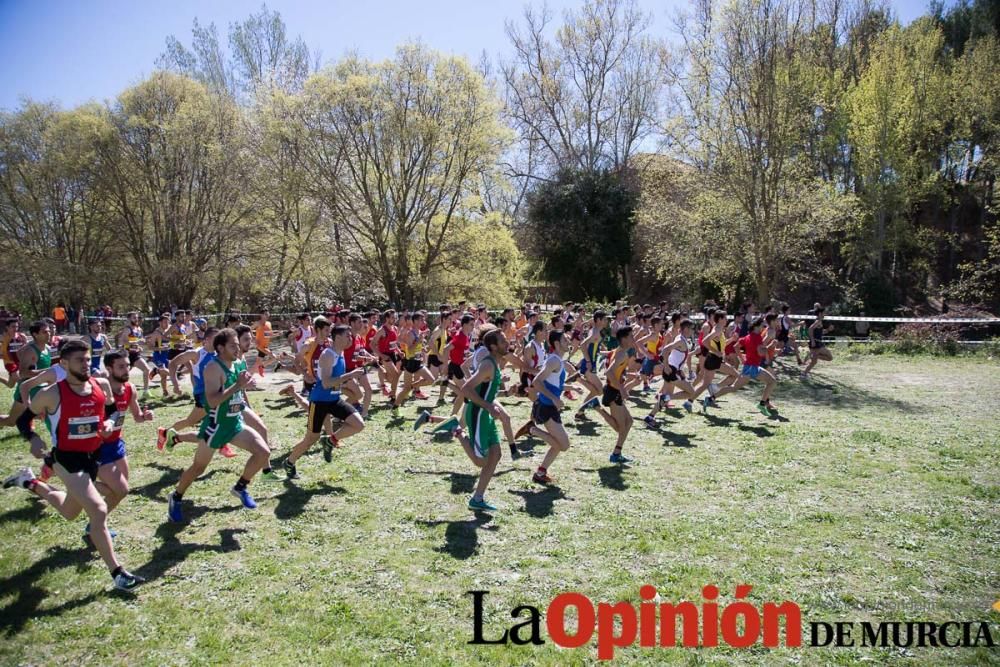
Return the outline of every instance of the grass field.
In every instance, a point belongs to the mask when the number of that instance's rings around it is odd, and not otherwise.
[[[523,603],[543,608],[561,591],[578,591],[596,601],[639,600],[639,585],[654,584],[664,601],[701,600],[702,585],[717,584],[723,601],[732,601],[736,584],[751,583],[754,606],[787,599],[799,603],[805,621],[992,620],[996,639],[1000,615],[989,610],[1000,594],[1000,363],[980,358],[850,357],[841,354],[806,383],[785,374],[774,397],[783,421],[769,420],[754,411],[758,388],[725,397],[709,417],[669,410],[661,432],[641,426],[645,397],[632,406],[638,422],[625,450],[638,461],[625,469],[607,463],[614,437],[603,422],[568,423],[573,445],[553,466],[559,487],[542,488],[529,481],[543,451],[539,443],[513,464],[506,455],[487,497],[502,507],[493,517],[466,511],[475,471],[455,442],[410,432],[414,403],[403,409],[404,424],[379,409],[362,435],[347,442],[326,465],[317,449],[299,461],[300,483],[251,486],[261,507],[256,513],[238,509],[228,492],[244,459],[217,460],[185,496],[189,525],[166,524],[166,497],[193,450],[183,445],[164,455],[154,448],[154,425],[126,423],[134,491],[111,517],[124,564],[151,580],[132,598],[113,593],[104,566],[81,542],[83,519],[70,523],[17,488],[0,493],[0,661],[4,664],[371,664],[581,664],[595,661],[594,644],[573,651],[546,645],[471,647],[471,589],[486,589],[486,632],[492,638],[511,625],[510,610]],[[1000,649],[641,649],[619,650],[617,662],[852,664],[862,660],[903,664],[1000,664]],[[278,463],[302,433],[304,416],[271,391],[250,396],[272,429]],[[33,462],[12,430],[0,442],[3,472]],[[159,425],[187,413],[188,402],[152,402]],[[516,427],[528,413],[528,403],[509,400]]]

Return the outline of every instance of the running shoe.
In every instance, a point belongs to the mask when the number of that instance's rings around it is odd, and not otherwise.
[[[40,472],[38,479],[43,482],[47,482],[51,478],[54,473],[54,471],[50,462],[50,458],[46,456],[41,467]]]
[[[512,460],[516,460],[520,457],[520,453],[515,444],[510,444],[509,446]]]
[[[19,486],[23,488],[25,484],[35,479],[35,475],[31,469],[27,467],[23,467],[13,474],[4,479],[3,484],[3,488],[10,488],[15,486]]]
[[[283,464],[284,469],[286,474],[286,479],[291,480],[296,479],[300,479],[300,476],[297,471],[296,465],[293,463],[291,463],[286,459]]]
[[[167,431],[166,427],[157,427],[157,434],[156,447],[158,451],[163,451],[166,443]]]
[[[633,459],[626,457],[620,453],[614,452],[610,455],[609,460],[611,463],[624,464],[631,463]]]
[[[702,410],[703,412],[707,412],[710,405],[710,397],[706,396],[701,399]]]
[[[585,404],[585,407],[596,409],[600,407],[599,399],[595,397]]]
[[[454,416],[441,423],[431,431],[435,433],[440,432],[449,432],[454,430],[460,426],[460,421]]]
[[[145,579],[137,575],[135,575],[123,569],[119,574],[114,577],[114,588],[123,591],[130,591],[139,585],[145,583]]]
[[[468,509],[476,511],[487,511],[491,512],[497,510],[497,508],[489,503],[483,498],[477,499],[474,497],[469,500]]]
[[[149,392],[148,388],[144,388],[140,393],[140,400],[145,400],[148,398],[148,394]]]
[[[166,429],[165,440],[165,448],[172,451],[176,443],[176,439],[177,433],[173,428]]]
[[[684,408],[688,413],[692,413],[693,411],[693,405],[691,401],[687,400],[682,404]]]
[[[233,449],[229,444],[226,444],[221,447],[219,451],[221,455],[227,458],[232,458],[236,456],[236,453]]]
[[[420,414],[415,421],[413,428],[414,432],[418,430],[430,419],[431,415],[428,411],[424,410]]]
[[[325,462],[330,463],[332,462],[332,455],[334,446],[330,437],[324,434],[321,439],[322,453]]]
[[[429,396],[425,394],[420,390],[418,390],[413,393],[414,397],[421,400],[425,400],[429,398]]]
[[[554,483],[554,479],[547,474],[537,471],[532,475],[532,481],[536,483],[546,485]]]
[[[261,473],[258,478],[263,482],[271,483],[275,483],[285,481],[285,478],[279,475],[278,475],[273,469],[265,473]]]
[[[90,533],[91,528],[90,521],[86,523],[83,535],[83,540],[88,543],[92,543],[92,538],[91,540]],[[113,540],[117,539],[118,533],[114,530],[108,527],[108,531],[111,538]]]
[[[576,399],[575,393],[571,390],[566,389],[568,390],[565,390],[565,395],[567,399],[572,401]]]
[[[183,523],[183,514],[181,508],[181,501],[177,500],[173,492],[171,492],[168,497],[168,518],[170,522],[177,523]]]
[[[247,489],[238,489],[234,486],[231,490],[232,495],[240,500],[244,508],[249,509],[257,509],[257,504],[249,493]]]
[[[654,390],[653,388],[647,385],[648,386],[643,387],[641,391],[642,394],[647,394],[653,392]]]
[[[764,403],[758,403],[758,409],[763,415],[767,417],[771,417],[772,415],[768,408],[768,406]]]
[[[765,404],[768,409],[772,414],[776,414],[778,413],[778,409],[768,400]]]
[[[385,397],[389,397],[392,395],[390,391],[389,386],[383,383],[382,388],[382,392]]]
[[[655,418],[651,415],[648,415],[644,417],[645,424],[650,428],[655,428],[656,424]]]

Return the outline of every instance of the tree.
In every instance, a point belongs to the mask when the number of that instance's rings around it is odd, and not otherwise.
[[[98,144],[98,153],[103,164],[103,184],[113,221],[111,229],[134,261],[136,276],[150,305],[160,308],[173,304],[188,306],[212,269],[225,264],[245,262],[244,243],[250,242],[244,225],[255,205],[244,194],[249,174],[237,109],[228,98],[210,94],[203,84],[169,72],[157,72],[151,78],[124,92],[108,113],[113,136]]]
[[[409,305],[423,298],[422,287],[436,270],[440,269],[455,221],[465,214],[480,175],[492,169],[507,136],[498,120],[499,106],[479,75],[461,58],[442,56],[416,44],[399,48],[394,60],[376,64],[350,56],[333,69],[312,77],[306,84],[306,124],[321,131],[310,135],[314,174],[323,173],[318,186],[349,248],[345,257],[355,257],[384,288],[390,302]]]
[[[55,299],[81,303],[85,299],[109,295],[118,254],[114,237],[108,224],[108,211],[96,187],[102,165],[93,145],[109,136],[110,128],[96,106],[87,106],[71,111],[60,111],[53,106],[28,102],[17,112],[0,114],[0,242],[4,255],[17,274],[9,283],[23,289],[22,295],[39,310],[46,311]]]
[[[628,266],[631,259],[633,216],[637,196],[628,188],[619,173],[608,171],[562,170],[551,182],[540,183],[529,196],[527,215],[532,232],[533,254],[542,260],[542,276],[557,285],[563,298],[577,300],[594,299],[606,301],[619,298],[628,291]]]
[[[547,10],[525,9],[523,26],[508,22],[506,29],[515,55],[500,65],[506,93],[506,113],[522,139],[523,149],[537,155],[540,168],[545,171],[519,174],[541,178],[560,168],[591,170],[625,168],[630,158],[655,131],[658,99],[662,86],[660,45],[646,34],[651,16],[639,10],[634,0],[589,0],[577,11],[567,11],[553,43],[546,35],[551,18]]]

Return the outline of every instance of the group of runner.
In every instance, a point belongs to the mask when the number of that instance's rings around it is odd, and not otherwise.
[[[89,520],[83,537],[99,551],[118,589],[129,590],[143,581],[118,562],[106,518],[128,493],[129,466],[122,432],[127,412],[136,422],[154,419],[138,402],[148,395],[150,381],[158,379],[163,396],[182,395],[179,374],[190,373],[194,405],[186,418],[158,428],[157,448],[172,451],[180,442],[194,445],[193,459],[168,497],[167,516],[171,522],[184,522],[183,496],[216,455],[235,456],[234,446],[250,456],[230,491],[246,509],[258,506],[247,488],[256,477],[269,482],[299,479],[298,461],[319,441],[326,462],[345,440],[362,432],[377,392],[382,394],[395,417],[410,398],[431,399],[421,390],[438,387],[436,408],[420,410],[413,426],[453,436],[481,473],[467,507],[478,512],[496,510],[484,497],[502,454],[501,429],[514,459],[520,456],[516,441],[531,435],[549,446],[531,479],[540,484],[552,484],[551,467],[571,443],[561,415],[568,401],[579,402],[573,418],[584,421],[596,412],[616,436],[609,462],[629,464],[623,449],[634,422],[626,402],[632,392],[656,393],[655,403],[643,422],[658,429],[657,414],[677,399],[688,412],[717,408],[716,399],[756,381],[764,385],[757,409],[769,418],[777,412],[770,398],[777,380],[770,370],[777,355],[794,354],[803,365],[788,310],[729,314],[710,302],[698,318],[652,306],[622,306],[589,314],[571,303],[547,316],[527,303],[519,312],[509,307],[492,317],[484,306],[469,308],[462,302],[456,307],[442,306],[438,313],[342,310],[316,318],[304,312],[286,336],[293,354],[271,352],[273,331],[266,311],[251,328],[234,315],[217,328],[185,311],[161,315],[152,333],[144,334],[138,314],[132,312],[111,340],[97,319],[84,337],[53,341],[54,322],[43,320],[31,324],[25,337],[15,319],[4,324],[0,350],[15,397],[10,413],[0,418],[0,426],[16,426],[42,464],[40,476],[25,467],[4,480],[4,487],[23,487],[71,519],[85,511]],[[301,392],[292,383],[280,391],[308,412],[304,433],[283,461],[284,476],[272,470],[270,432],[248,398],[257,381],[245,357],[256,347],[255,374],[284,365],[302,377]],[[823,344],[823,309],[817,304],[807,333],[810,358],[804,376],[820,361],[833,359]],[[516,430],[499,397],[522,397],[532,402],[531,417]],[[34,429],[33,419],[45,418],[51,449]],[[141,391],[128,380],[133,367],[141,372]],[[63,492],[48,483],[53,474],[63,483]]]

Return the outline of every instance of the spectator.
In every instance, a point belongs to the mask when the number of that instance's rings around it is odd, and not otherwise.
[[[53,318],[55,322],[57,332],[61,333],[67,330],[68,326],[67,312],[63,303],[59,302],[52,312]]]
[[[70,334],[77,334],[77,322],[78,312],[76,308],[71,304],[67,309],[68,323],[68,329]]]

